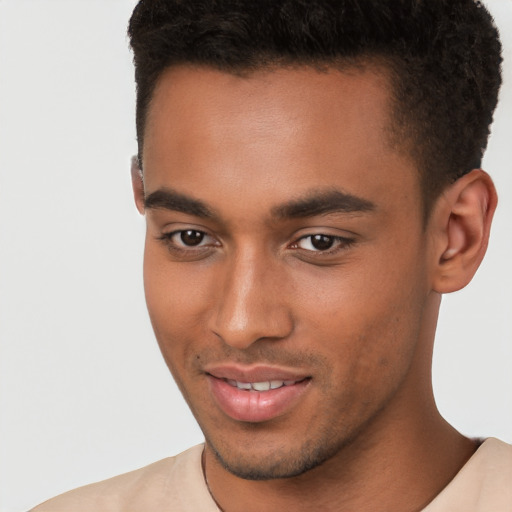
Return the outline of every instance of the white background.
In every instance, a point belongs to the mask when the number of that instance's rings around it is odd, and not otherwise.
[[[201,440],[201,435],[162,361],[145,310],[141,273],[144,224],[132,204],[129,174],[130,157],[135,151],[133,71],[125,31],[134,0],[0,0],[0,511],[17,512],[68,489],[133,469],[178,452]],[[512,0],[487,1],[496,17],[505,47],[504,85],[485,164],[497,184],[501,199],[486,261],[469,288],[444,299],[435,354],[434,379],[440,410],[463,433],[473,436],[497,436],[512,442]]]

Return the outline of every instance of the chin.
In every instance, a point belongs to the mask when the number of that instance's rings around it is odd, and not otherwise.
[[[341,442],[333,446],[320,441],[316,443],[308,440],[298,447],[277,447],[269,446],[267,451],[250,452],[239,448],[224,447],[219,450],[216,445],[207,439],[206,443],[220,464],[230,473],[245,480],[267,480],[291,478],[299,476],[321,465],[339,452],[345,443]]]

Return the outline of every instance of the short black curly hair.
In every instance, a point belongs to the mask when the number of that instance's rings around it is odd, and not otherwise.
[[[277,66],[343,67],[369,62],[380,62],[389,73],[394,101],[393,130],[416,163],[420,172],[426,213],[443,188],[472,169],[479,168],[486,145],[501,82],[501,48],[498,32],[489,13],[480,2],[473,0],[140,0],[130,20],[128,32],[134,57],[137,97],[136,120],[140,162],[142,157],[145,121],[155,85],[164,70],[172,65],[189,64],[205,66],[231,73],[246,73]]]

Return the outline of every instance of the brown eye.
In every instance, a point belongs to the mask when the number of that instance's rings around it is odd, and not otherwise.
[[[180,239],[183,244],[190,247],[199,245],[204,239],[205,235],[203,232],[194,230],[185,230],[180,232]]]
[[[316,249],[320,251],[324,251],[329,249],[334,245],[335,237],[323,235],[315,235],[311,236],[311,245]]]
[[[158,237],[165,247],[177,261],[192,261],[206,257],[211,254],[216,249],[222,246],[216,238],[204,231],[196,229],[181,229],[169,233],[165,233]]]
[[[327,251],[331,249],[335,244],[340,242],[340,238],[323,234],[317,234],[313,235],[309,235],[302,238],[297,242],[297,247],[305,250],[317,252],[322,251]]]

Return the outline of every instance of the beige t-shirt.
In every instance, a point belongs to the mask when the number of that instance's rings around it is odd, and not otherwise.
[[[202,474],[201,461],[202,445],[198,445],[174,457],[167,458],[143,468],[94,484],[79,488],[52,499],[36,507],[32,512],[198,512],[220,512],[210,495]],[[512,512],[512,446],[495,439],[491,438],[486,440],[456,476],[438,496],[425,508],[422,512]]]

